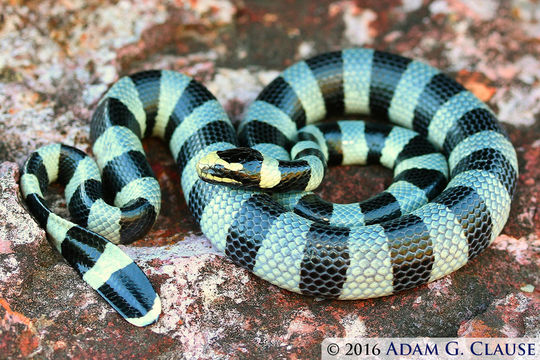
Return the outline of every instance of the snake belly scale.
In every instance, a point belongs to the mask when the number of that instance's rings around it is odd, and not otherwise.
[[[156,321],[161,311],[160,300],[144,273],[115,244],[128,243],[145,236],[160,210],[160,190],[140,143],[143,136],[158,136],[167,142],[180,170],[183,193],[192,214],[214,246],[239,265],[271,283],[291,291],[325,298],[360,299],[387,295],[441,278],[457,269],[488,246],[501,231],[507,219],[518,173],[515,150],[489,108],[455,81],[426,64],[397,55],[370,49],[357,48],[322,54],[293,65],[271,82],[248,108],[237,134],[222,106],[204,86],[185,75],[170,71],[146,71],[120,79],[101,100],[91,121],[91,138],[97,163],[77,149],[59,144],[45,146],[30,155],[22,171],[21,188],[29,209],[69,264],[128,321],[141,327]],[[384,192],[357,204],[331,204],[311,192],[322,180],[328,164],[357,164],[378,162],[394,170],[394,183]],[[54,180],[64,184],[68,207],[76,224],[49,211],[42,194]],[[370,114],[414,131],[377,123],[345,122],[315,124],[327,114]]]

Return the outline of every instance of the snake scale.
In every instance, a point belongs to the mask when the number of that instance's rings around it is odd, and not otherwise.
[[[168,143],[181,173],[181,186],[190,210],[206,237],[235,263],[278,286],[294,292],[325,298],[358,299],[383,296],[430,282],[456,270],[488,246],[501,231],[508,217],[518,170],[515,150],[490,109],[461,85],[429,65],[393,54],[362,47],[322,54],[294,64],[264,88],[247,110],[237,132],[219,102],[203,85],[183,74],[166,70],[145,71],[121,78],[106,94],[93,114],[90,134],[97,163],[77,149],[61,144],[46,145],[28,156],[20,179],[23,196],[31,213],[48,233],[50,240],[71,266],[129,322],[140,327],[156,322],[162,309],[159,297],[140,268],[114,244],[127,244],[146,235],[160,211],[160,190],[140,143],[144,136],[158,136]],[[386,191],[356,204],[331,204],[311,192],[321,183],[328,164],[379,163],[394,170],[394,181]],[[54,180],[64,185],[68,208],[76,224],[51,213],[42,194]],[[399,125],[351,121],[317,124],[328,114],[367,114]]]

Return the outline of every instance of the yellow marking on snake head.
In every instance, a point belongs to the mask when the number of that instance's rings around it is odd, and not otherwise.
[[[204,179],[209,180],[213,180],[213,181],[226,183],[237,184],[241,185],[242,183],[233,179],[215,176],[207,174],[205,174],[204,177]]]
[[[207,170],[211,168],[216,165],[220,165],[227,170],[232,171],[239,171],[243,170],[243,165],[239,163],[230,163],[220,158],[216,151],[214,151],[209,153],[200,159],[196,166],[197,172],[200,177],[204,179],[212,180],[218,182],[230,183],[235,184],[241,184],[241,182],[230,178],[218,176],[213,174],[208,173]]]

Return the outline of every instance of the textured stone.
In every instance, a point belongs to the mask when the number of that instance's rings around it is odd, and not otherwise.
[[[523,293],[511,293],[506,296],[493,302],[486,311],[461,325],[458,331],[458,336],[471,337],[527,337],[534,338],[540,336],[540,321],[538,314],[540,311],[540,304],[534,300],[534,295]]]
[[[539,3],[533,0],[477,1],[446,0],[424,1],[296,1],[292,3],[218,0],[170,1],[36,1],[9,1],[0,15],[0,358],[130,358],[134,357],[187,358],[317,358],[322,338],[336,336],[539,336],[540,192],[540,52]],[[363,44],[421,59],[455,76],[498,113],[517,151],[520,169],[518,186],[508,222],[502,233],[483,254],[455,273],[433,283],[394,296],[362,301],[322,301],[282,291],[237,267],[213,249],[190,216],[181,193],[178,173],[166,146],[154,138],[143,142],[163,191],[162,211],[152,231],[143,240],[122,248],[137,261],[160,293],[164,312],[158,323],[145,329],[134,328],[117,316],[75,273],[49,245],[44,234],[20,204],[17,172],[29,152],[43,144],[60,141],[89,150],[88,122],[99,98],[118,77],[143,69],[163,68],[181,71],[199,79],[211,89],[235,121],[242,117],[245,107],[278,72],[303,57],[356,44]],[[337,202],[358,201],[384,189],[391,181],[391,172],[378,166],[348,167],[331,168],[319,192],[326,198]],[[57,186],[47,198],[56,212],[67,215]]]

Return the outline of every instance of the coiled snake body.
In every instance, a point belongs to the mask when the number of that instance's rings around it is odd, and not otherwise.
[[[150,229],[160,209],[160,188],[145,157],[140,138],[155,135],[167,141],[180,169],[184,196],[195,219],[212,244],[236,263],[268,281],[291,291],[321,297],[356,299],[382,296],[432,281],[459,268],[489,245],[502,229],[508,216],[518,170],[515,150],[488,107],[453,80],[428,65],[392,54],[369,49],[351,49],[319,55],[291,66],[265,88],[247,110],[237,134],[220,104],[204,86],[183,74],[169,71],[148,71],[121,78],[103,97],[91,121],[91,138],[97,164],[78,149],[58,144],[44,146],[29,156],[20,178],[23,194],[28,207],[67,262],[127,320],[140,327],[156,321],[161,311],[160,301],[145,275],[114,243],[128,243],[142,237]],[[394,183],[384,192],[357,204],[330,204],[309,191],[319,186],[328,163],[358,164],[378,162],[394,170]],[[64,184],[68,207],[77,225],[50,212],[42,196],[48,184],[56,180]],[[417,132],[378,123],[344,122],[309,125],[332,113],[372,114]]]

